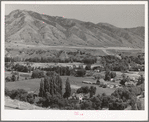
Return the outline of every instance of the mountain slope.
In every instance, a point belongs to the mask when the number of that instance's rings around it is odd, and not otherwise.
[[[89,22],[83,22],[78,20],[72,19],[68,19],[60,17],[55,17],[37,13],[36,12],[21,10],[15,10],[10,13],[10,14],[5,16],[5,38],[6,43],[20,44],[29,45],[58,45],[79,46],[81,45],[86,46],[97,46],[101,47],[105,46],[110,47],[129,47],[140,48],[144,47],[144,27],[128,28],[118,28],[112,25],[105,23],[100,23],[96,24]]]

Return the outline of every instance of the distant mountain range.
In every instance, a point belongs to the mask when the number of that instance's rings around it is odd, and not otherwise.
[[[119,28],[114,26],[107,23],[101,23],[95,24],[91,22],[85,22],[73,19],[69,19],[61,17],[45,15],[46,14],[40,14],[32,11],[20,10],[15,10],[10,13],[10,14],[5,16],[5,42],[11,44],[11,43],[15,44],[34,45],[49,45],[49,46],[53,45],[82,46],[80,45],[85,46],[108,47],[124,47],[143,48],[144,46],[144,27],[126,28]]]

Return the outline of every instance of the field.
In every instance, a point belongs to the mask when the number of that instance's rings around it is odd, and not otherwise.
[[[99,47],[93,46],[53,46],[39,45],[31,45],[17,44],[10,44],[8,42],[6,46],[8,47],[12,47],[21,48],[19,49],[24,48],[30,48],[34,49],[32,48],[37,49],[48,49],[55,50],[59,50],[72,49],[70,50],[75,49],[88,49],[103,50],[114,50],[129,51],[133,51],[131,50],[136,51],[134,50],[139,51],[143,49],[139,48],[135,48],[123,47],[102,47],[104,46],[101,47],[97,46]]]
[[[30,74],[28,73],[20,73],[20,76],[19,81],[13,82],[6,82],[6,86],[9,90],[18,89],[25,89],[27,91],[33,91],[37,93],[39,92],[40,83],[41,79],[37,78],[39,79],[30,79],[30,77],[26,80],[25,79],[26,76],[30,76],[31,76],[31,72]],[[88,86],[90,87],[92,85],[94,84],[85,84],[81,82],[84,81],[90,81],[94,83],[97,81],[92,77],[82,77],[66,76],[61,76],[63,85],[63,94],[65,91],[65,83],[67,78],[69,78],[70,83],[72,91],[73,92],[82,86]],[[114,90],[117,88],[102,88],[96,85],[94,85],[97,89],[96,94],[100,94],[105,93],[108,95],[109,95],[114,92]],[[119,80],[121,77],[122,73],[120,72],[116,72],[117,75],[116,80],[117,78],[116,82],[110,82],[102,80],[100,81],[103,82],[110,84],[119,84]],[[140,74],[144,74],[144,72],[128,72],[130,73],[126,73],[130,78],[135,77],[136,79],[138,78]],[[10,76],[11,76],[11,72],[5,72],[5,77]],[[99,73],[103,76],[104,74],[104,72]]]
[[[57,56],[60,51],[64,51],[68,53],[69,52],[75,52],[79,51],[91,54],[93,56],[97,56],[95,57],[101,56],[112,55],[116,55],[123,52],[124,53],[127,55],[135,55],[143,51],[141,48],[137,48],[121,47],[91,47],[85,46],[87,47],[76,46],[78,47],[72,46],[48,46],[42,45],[38,46],[32,45],[24,45],[18,44],[20,45],[12,44],[8,44],[6,45],[6,49],[8,52],[7,51],[5,55],[11,55],[9,56],[14,57],[25,58],[25,59],[37,57],[39,58],[44,57],[57,57]],[[71,57],[73,55],[68,55],[68,57]],[[78,56],[80,55],[78,52]]]
[[[34,92],[38,93],[40,85],[40,83],[41,79],[31,79],[25,80],[25,78],[24,77],[20,77],[20,81],[12,82],[6,82],[5,86],[6,84],[6,86],[9,90],[18,89],[25,89],[27,91],[36,91]],[[61,76],[63,85],[63,94],[65,91],[65,84],[67,77],[68,77],[71,85],[72,92],[73,92],[82,86],[89,86],[90,88],[91,84],[85,84],[81,82],[84,81],[88,81],[95,82],[97,81],[93,79],[88,77],[86,78],[87,77],[82,77],[67,76]],[[107,88],[102,88],[98,86],[95,85],[97,89],[96,94],[100,94],[105,93],[108,95],[110,95],[113,91],[114,93],[115,88],[111,89]],[[10,72],[6,72],[5,75],[7,76],[11,75]]]

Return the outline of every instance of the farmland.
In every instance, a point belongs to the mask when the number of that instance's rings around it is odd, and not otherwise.
[[[24,77],[20,77],[20,81],[12,82],[6,82],[6,86],[9,90],[18,89],[25,89],[27,91],[36,91],[38,94],[39,90],[41,79],[37,78],[39,79],[31,79],[25,80],[25,78]],[[82,81],[87,80],[94,82],[95,82],[95,80],[90,78],[80,77],[68,76],[61,76],[62,80],[63,88],[63,94],[65,90],[65,82],[67,78],[67,77],[69,78],[72,90],[72,92],[76,90],[76,88],[80,88],[82,86],[92,86],[89,84],[83,84]],[[109,95],[113,92],[114,92],[115,89],[103,88],[99,88],[101,87],[96,86],[97,89],[96,94],[100,94],[105,93],[108,95]],[[6,72],[6,76],[10,75],[10,72]]]
[[[40,78],[32,79],[30,79],[30,77],[26,80],[25,81],[25,76],[31,76],[31,73],[20,73],[20,80],[15,82],[6,82],[6,86],[9,90],[18,89],[23,89],[27,91],[34,91],[38,93],[39,91],[40,84],[41,80]],[[72,92],[76,91],[79,88],[83,86],[91,86],[91,84],[85,84],[81,82],[84,81],[90,81],[94,83],[97,81],[92,77],[82,77],[66,76],[61,76],[62,80],[63,90],[62,90],[64,94],[65,88],[65,83],[67,78],[69,78],[71,87],[72,88]],[[96,95],[98,94],[107,93],[105,94],[109,95],[117,88],[111,88],[113,89],[107,88],[102,88],[98,86],[95,85],[97,89],[96,94]],[[130,78],[134,77],[138,78],[139,76],[139,72],[132,72],[130,73],[126,73]],[[119,84],[119,81],[113,82],[104,81],[105,83],[112,84]],[[116,72],[117,74],[117,79],[121,78],[122,73],[120,72]],[[10,76],[11,76],[11,72],[5,72],[5,77]],[[104,72],[99,73],[102,75],[104,75]],[[142,71],[141,73],[143,73]]]
[[[101,48],[97,49],[89,48],[61,47],[61,51],[53,50],[49,50],[55,47],[44,48],[44,51],[39,49],[38,48],[35,52],[33,48],[31,49],[23,50],[16,54],[18,50],[16,47],[16,51],[12,50],[7,50],[7,59],[5,63],[5,84],[6,90],[5,92],[6,96],[10,96],[11,99],[16,99],[22,101],[28,102],[36,105],[40,107],[49,108],[47,107],[65,110],[69,109],[90,110],[107,108],[110,110],[123,110],[131,105],[130,109],[134,109],[132,103],[134,100],[136,105],[137,103],[135,99],[139,94],[142,97],[144,90],[144,55],[141,51],[136,49],[135,51],[131,48],[114,48]],[[134,98],[131,98],[130,94],[134,94]],[[116,100],[118,105],[119,106],[114,106]],[[13,57],[17,55],[17,58]],[[141,107],[136,109],[142,109]],[[23,58],[18,58],[21,56]],[[13,55],[9,53],[13,53]]]

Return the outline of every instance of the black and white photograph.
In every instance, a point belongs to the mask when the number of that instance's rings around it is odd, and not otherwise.
[[[3,1],[1,5],[1,63],[1,102],[2,104],[1,109],[4,120],[23,120],[32,118],[33,121],[40,118],[43,120],[113,120],[117,119],[129,120],[146,120],[148,117],[147,109],[148,109],[148,38],[148,3],[144,1],[120,1],[122,2],[114,1],[105,2],[85,1],[58,2],[32,1],[8,1]]]

